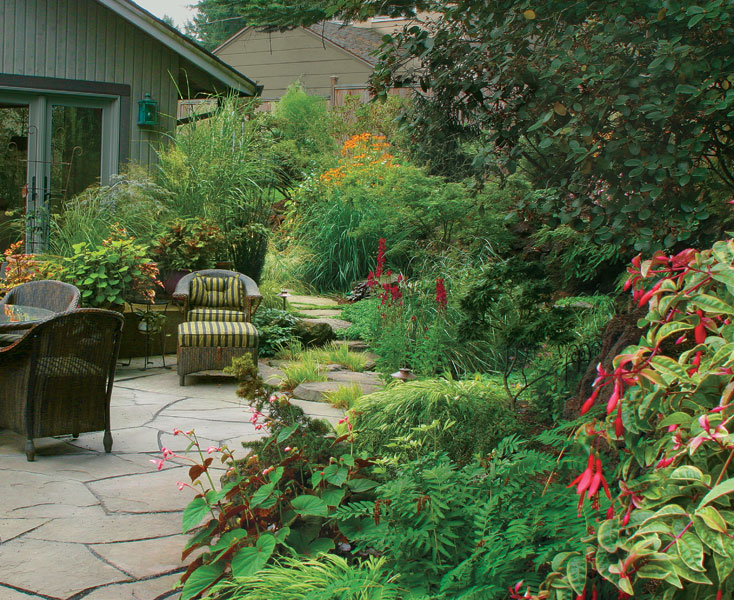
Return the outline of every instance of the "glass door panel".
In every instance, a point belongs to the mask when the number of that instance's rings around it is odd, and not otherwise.
[[[22,231],[17,228],[17,220],[24,213],[27,191],[28,153],[29,147],[29,105],[20,103],[0,103],[0,252],[22,237]]]
[[[52,214],[60,209],[64,201],[78,194],[90,185],[100,181],[102,164],[103,116],[103,108],[60,105],[53,104],[50,109],[51,121],[50,208]]]

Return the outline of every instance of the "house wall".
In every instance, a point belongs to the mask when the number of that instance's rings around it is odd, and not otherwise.
[[[131,89],[128,115],[121,115],[121,123],[131,129],[128,137],[129,147],[120,149],[120,155],[147,165],[156,161],[156,155],[152,147],[160,141],[160,132],[174,129],[178,94],[174,81],[167,72],[178,78],[180,58],[176,53],[93,0],[1,0],[0,5],[0,91],[3,85],[3,74],[122,84],[129,85]],[[147,91],[159,104],[160,131],[144,130],[137,126],[137,102]]]
[[[331,76],[337,76],[339,85],[367,84],[372,68],[364,62],[301,28],[290,31],[281,33],[267,33],[248,29],[215,52],[217,56],[264,87],[262,97],[267,100],[280,98],[285,92],[289,84],[298,79],[310,93],[331,98]]]

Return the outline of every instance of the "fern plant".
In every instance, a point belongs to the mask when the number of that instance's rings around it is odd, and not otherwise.
[[[394,476],[374,491],[376,500],[356,502],[341,506],[337,512],[340,530],[355,545],[357,552],[380,553],[414,595],[426,594],[433,600],[473,599],[489,600],[507,597],[507,583],[522,579],[537,583],[544,577],[540,570],[554,554],[567,548],[585,533],[586,524],[577,517],[574,503],[561,485],[546,482],[558,466],[552,454],[531,449],[515,435],[502,441],[488,459],[460,467],[443,453],[431,452],[398,467]]]

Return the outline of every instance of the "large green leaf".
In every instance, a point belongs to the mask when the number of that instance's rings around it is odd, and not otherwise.
[[[209,507],[203,497],[197,497],[192,500],[184,510],[182,520],[182,528],[184,533],[189,531],[201,522],[204,517],[209,511]]]
[[[255,546],[251,547],[241,548],[234,556],[231,563],[232,569],[232,575],[235,577],[245,577],[253,575],[258,571],[264,567],[272,554],[276,545],[276,541],[273,535],[269,533],[263,533],[259,537]]]
[[[302,495],[293,499],[291,503],[294,510],[302,516],[316,516],[325,517],[328,513],[328,505],[324,500],[318,497],[310,495]]]
[[[187,580],[183,588],[181,596],[181,600],[190,600],[205,590],[215,582],[221,575],[225,566],[219,563],[203,565],[193,571]]]
[[[362,493],[370,490],[378,486],[378,483],[370,479],[362,478],[354,479],[347,481],[347,484],[353,492],[358,493]]]
[[[704,550],[702,542],[695,533],[688,531],[680,538],[676,542],[678,553],[685,564],[690,569],[696,571],[704,571]]]
[[[711,502],[721,497],[734,491],[734,478],[730,478],[716,486],[707,493],[701,501],[698,507],[699,510]]]
[[[275,487],[275,481],[267,484],[260,487],[253,495],[250,500],[250,508],[255,508],[261,505],[265,500],[269,498]]]
[[[567,561],[566,572],[569,583],[575,592],[579,595],[581,595],[586,585],[587,571],[587,562],[585,557],[577,555],[572,557]]]
[[[690,300],[690,303],[710,313],[720,313],[734,315],[734,307],[715,296],[705,294],[701,294]]]

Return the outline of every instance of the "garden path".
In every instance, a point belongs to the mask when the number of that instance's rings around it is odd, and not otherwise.
[[[186,461],[172,460],[159,471],[151,461],[160,458],[163,445],[178,453],[184,450],[187,440],[172,435],[173,428],[195,429],[203,446],[227,444],[236,451],[242,441],[259,437],[250,421],[246,403],[235,396],[236,382],[231,378],[192,376],[187,387],[179,387],[175,369],[150,368],[142,372],[140,360],[134,360],[131,366],[119,368],[112,399],[113,451],[109,456],[102,451],[102,433],[83,434],[75,441],[70,436],[37,440],[37,461],[30,463],[25,460],[23,436],[0,430],[0,596],[2,600],[41,598],[49,600],[158,600],[178,598],[178,593],[170,591],[184,569],[180,556],[186,540],[180,532],[182,510],[191,498],[191,490],[178,491],[176,482],[187,479]],[[308,414],[335,422],[343,413],[325,403],[297,401]],[[278,372],[263,363],[260,370],[267,379]]]

